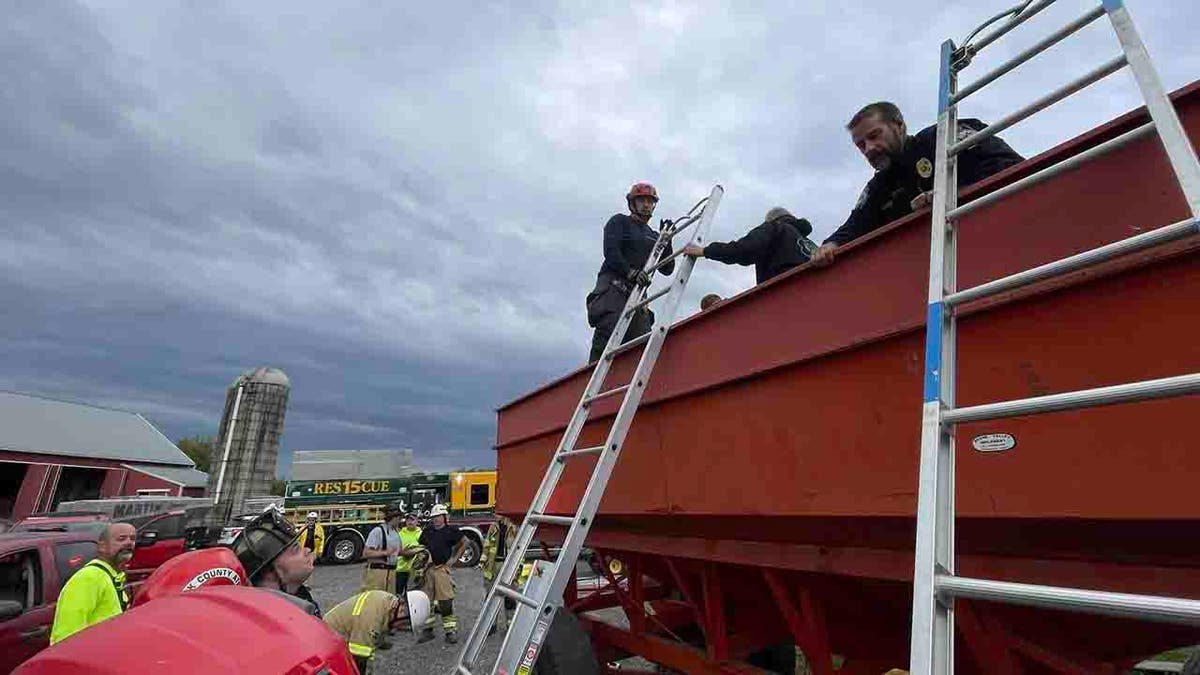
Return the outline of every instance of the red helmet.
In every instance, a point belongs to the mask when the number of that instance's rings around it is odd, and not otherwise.
[[[138,606],[150,601],[195,590],[202,587],[225,585],[250,585],[243,567],[237,556],[229,549],[222,546],[185,553],[175,556],[159,567],[140,585],[131,605]]]
[[[657,191],[652,184],[645,182],[638,182],[631,187],[627,195],[627,201],[630,202],[636,197],[643,196],[650,196],[656,203],[658,200]]]

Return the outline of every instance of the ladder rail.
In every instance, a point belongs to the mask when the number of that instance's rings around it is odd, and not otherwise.
[[[646,387],[650,374],[660,352],[695,263],[695,258],[685,257],[671,284],[671,290],[665,302],[663,323],[651,331],[652,336],[646,345],[634,374],[635,385],[629,389],[612,423],[605,445],[606,449],[597,462],[587,487],[575,511],[575,523],[568,529],[557,558],[551,580],[545,587],[538,612],[540,621],[550,625],[568,581],[575,574],[574,566],[619,455],[620,450]],[[703,241],[714,217],[724,191],[718,184],[711,192],[694,235],[696,241]],[[509,629],[500,648],[501,655],[509,651],[509,643],[516,635]],[[528,642],[531,636],[518,636]]]
[[[951,675],[954,671],[954,599],[959,597],[1143,619],[1200,625],[1200,601],[956,577],[954,547],[955,499],[955,426],[967,422],[1086,408],[1200,393],[1199,373],[955,409],[956,306],[1191,235],[1200,230],[1200,164],[1122,0],[1101,0],[1101,5],[956,93],[958,74],[982,48],[1054,1],[1014,7],[1015,17],[976,44],[956,50],[951,40],[942,44],[926,335],[926,364],[920,455],[910,654],[910,671],[915,675]],[[1191,218],[960,291],[956,290],[956,219],[1146,135],[1156,130],[1191,212]],[[1126,66],[1132,71],[1150,117],[1150,122],[967,204],[957,206],[956,154]],[[957,103],[1095,19],[1102,13],[1108,16],[1122,48],[1122,55],[962,141],[951,143],[957,127]],[[986,22],[975,34],[1007,13],[1003,13]]]
[[[551,606],[551,599],[561,597],[568,579],[574,572],[574,565],[628,429],[689,279],[696,259],[684,258],[665,291],[647,297],[648,287],[629,294],[617,325],[581,396],[574,413],[552,458],[505,560],[485,597],[484,605],[460,654],[455,672],[470,672],[469,667],[477,663],[489,630],[505,597],[537,609],[550,621],[556,608]],[[511,587],[533,541],[538,524],[564,525],[569,522],[567,534],[553,567],[553,582],[540,591],[541,599],[530,598]],[[549,515],[546,511],[563,472],[567,458],[591,453],[598,456],[588,487],[572,518]],[[702,241],[714,217],[724,189],[717,185],[682,218],[683,225],[663,228],[643,270],[652,273],[663,265],[662,255],[668,242],[682,230],[696,224],[693,241]],[[579,449],[574,448],[590,415],[591,402],[621,392],[625,394],[603,446]],[[662,323],[642,337],[621,343],[635,310],[662,296],[666,296]],[[605,392],[599,391],[617,354],[630,350],[639,344],[646,345],[630,382]],[[514,621],[506,632],[500,653],[505,654],[513,635]]]

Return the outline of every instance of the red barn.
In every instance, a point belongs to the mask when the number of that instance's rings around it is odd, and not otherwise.
[[[151,493],[178,496],[204,496],[208,474],[195,469],[194,462],[142,416],[133,412],[11,392],[0,392],[0,519],[18,520],[34,512],[52,510],[59,502]]]

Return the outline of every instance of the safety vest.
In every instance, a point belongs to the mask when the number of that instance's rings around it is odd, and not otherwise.
[[[58,599],[49,643],[54,644],[84,629],[120,614],[128,607],[129,597],[125,587],[125,574],[114,569],[104,560],[97,558],[88,563],[71,577],[64,586]]]
[[[414,528],[410,532],[408,527],[403,527],[398,530],[401,542],[401,548],[414,548],[419,546],[419,541],[422,531],[420,527]],[[411,570],[412,564],[412,556],[406,557],[402,555],[397,558],[396,569],[399,572],[407,572]]]

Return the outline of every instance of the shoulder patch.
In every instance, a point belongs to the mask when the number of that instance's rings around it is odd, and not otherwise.
[[[916,171],[921,178],[930,178],[933,173],[933,166],[931,162],[928,158],[922,157],[916,163]]]

